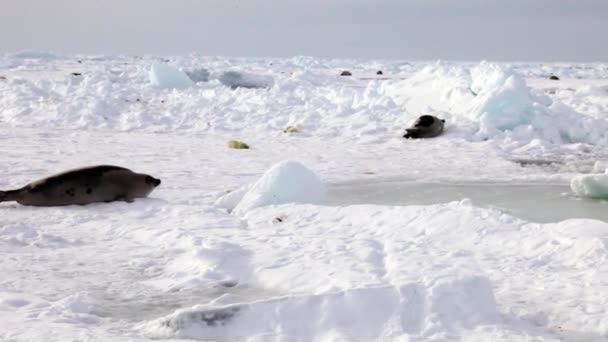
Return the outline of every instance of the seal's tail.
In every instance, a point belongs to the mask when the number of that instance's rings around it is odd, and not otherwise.
[[[8,191],[0,191],[0,202],[11,201],[15,201],[17,200],[19,191],[17,190],[12,190]]]

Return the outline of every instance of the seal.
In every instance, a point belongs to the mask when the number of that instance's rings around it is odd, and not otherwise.
[[[100,165],[71,170],[35,181],[19,189],[6,191],[0,191],[0,202],[15,201],[23,205],[38,206],[45,206],[82,205],[99,202],[125,201],[130,203],[136,198],[147,197],[162,181],[147,174],[136,173],[126,168],[109,165]]]
[[[415,121],[412,127],[406,129],[406,133],[402,136],[407,139],[411,138],[415,139],[420,138],[426,138],[435,137],[441,134],[443,130],[445,121],[436,117],[431,115],[422,115]]]

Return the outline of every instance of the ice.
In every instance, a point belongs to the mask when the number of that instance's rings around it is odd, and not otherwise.
[[[245,72],[231,71],[226,71],[221,74],[218,79],[223,84],[232,88],[268,88],[273,86],[273,80],[270,76],[258,75]]]
[[[318,204],[322,202],[324,197],[324,187],[320,179],[316,174],[301,163],[296,161],[284,161],[273,166],[260,177],[256,182],[249,186],[246,192],[243,190],[238,190],[233,194],[229,194],[223,199],[219,199],[219,204],[226,206],[234,203],[236,197],[242,194],[242,198],[234,208],[227,207],[234,210],[235,214],[243,214],[252,209],[263,206],[290,203],[303,203]]]
[[[578,175],[572,178],[570,185],[573,192],[582,197],[594,198],[599,199],[608,199],[608,174],[591,174],[587,175]]]
[[[194,84],[192,80],[184,73],[177,69],[167,64],[157,62],[152,65],[149,73],[150,83],[154,86],[163,89],[173,88],[177,89],[181,89],[190,87]]]
[[[608,96],[608,87],[604,86],[604,87],[590,85],[586,85],[576,90],[575,95],[580,96],[600,97],[604,97]]]
[[[482,124],[490,127],[485,129],[512,130],[521,125],[529,125],[534,115],[533,101],[530,97],[529,89],[526,85],[523,79],[515,75],[503,76],[500,82],[492,79],[488,84],[484,84],[479,87],[472,88],[477,94],[472,104],[470,111],[475,114]]]
[[[608,174],[608,161],[596,161],[594,164],[592,169],[591,172],[596,173],[604,173]]]
[[[15,58],[32,59],[57,59],[58,55],[54,53],[50,52],[42,51],[28,50],[24,50],[26,51],[21,51],[13,54],[12,56],[17,57]]]
[[[209,81],[210,73],[207,69],[203,68],[199,68],[191,70],[185,72],[188,77],[194,82],[196,83],[201,82],[207,82]]]

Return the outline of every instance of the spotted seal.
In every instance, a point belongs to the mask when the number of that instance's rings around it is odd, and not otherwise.
[[[84,205],[90,203],[120,201],[132,202],[134,198],[147,197],[162,181],[147,174],[136,173],[126,168],[109,165],[100,165],[71,170],[35,181],[19,189],[6,191],[0,191],[0,202],[9,201],[15,201],[23,205],[40,206]]]

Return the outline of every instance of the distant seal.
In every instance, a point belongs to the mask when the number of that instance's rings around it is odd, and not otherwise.
[[[403,137],[408,139],[411,138],[415,139],[420,138],[426,138],[435,137],[441,134],[443,130],[445,121],[436,117],[431,115],[422,115],[416,120],[411,128],[407,128],[404,136]]]
[[[122,167],[107,165],[101,165],[76,169],[68,171],[35,181],[17,190],[0,191],[0,202],[9,201],[15,201],[23,205],[40,206],[84,205],[90,203],[120,201],[132,202],[134,198],[147,197],[162,181],[147,174],[137,173]]]

